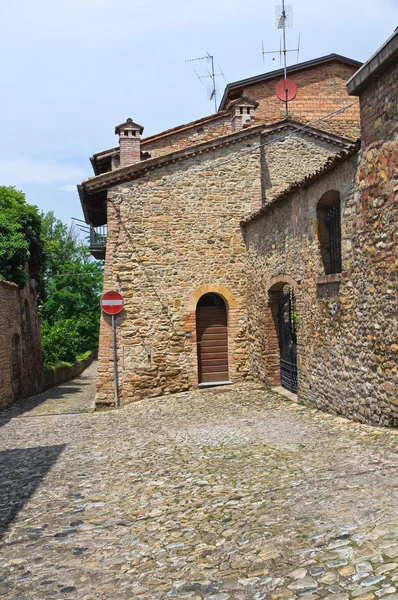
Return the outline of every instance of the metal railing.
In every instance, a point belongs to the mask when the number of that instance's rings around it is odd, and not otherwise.
[[[106,225],[98,227],[93,227],[90,223],[90,249],[105,249],[106,245],[107,233],[107,227]]]

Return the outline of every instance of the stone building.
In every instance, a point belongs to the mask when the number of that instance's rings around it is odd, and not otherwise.
[[[285,106],[275,97],[275,85],[281,78],[281,72],[277,71],[229,85],[217,114],[145,139],[141,138],[144,128],[130,119],[116,127],[115,132],[119,137],[119,147],[93,155],[92,160],[95,176],[83,182],[79,188],[85,219],[94,228],[107,224],[108,230],[105,261],[105,290],[116,289],[122,293],[126,306],[118,318],[118,367],[121,400],[125,402],[148,396],[185,390],[193,386],[236,381],[251,375],[248,329],[247,266],[240,221],[268,204],[292,183],[316,170],[332,157],[353,153],[359,129],[359,110],[347,93],[345,82],[361,64],[334,54],[289,68],[299,87],[296,99],[290,103],[290,118],[284,119]],[[111,325],[105,316],[101,324],[97,402],[114,403]],[[94,239],[92,246],[96,256],[102,256]]]
[[[0,318],[2,325],[0,329],[0,408],[7,406],[18,398],[39,392],[42,384],[42,364],[39,319],[37,313],[37,301],[33,281],[21,289],[16,284],[0,280]]]
[[[297,386],[299,399],[318,408],[330,410],[358,420],[398,426],[398,277],[397,234],[398,230],[398,34],[397,30],[380,50],[351,77],[347,84],[349,94],[359,96],[361,135],[361,146],[339,154],[308,176],[294,183],[242,223],[247,251],[248,295],[248,341],[251,373],[271,385],[283,384],[294,391]]]

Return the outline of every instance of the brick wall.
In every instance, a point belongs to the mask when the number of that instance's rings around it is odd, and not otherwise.
[[[12,403],[16,398],[25,396],[39,392],[42,381],[42,367],[39,322],[37,314],[36,294],[28,285],[21,289],[15,284],[8,282],[0,281],[0,343],[0,408]],[[14,379],[13,376],[13,342],[14,344]]]
[[[128,130],[128,135],[126,136],[121,135],[119,139],[120,149],[120,163],[119,165],[121,168],[138,162],[141,160],[140,145],[140,141],[139,137],[135,137],[131,135],[131,130]]]
[[[296,73],[289,76],[297,85],[297,97],[289,103],[289,116],[301,122],[312,122],[355,102],[355,98],[348,96],[345,83],[352,76],[356,69],[343,64],[337,61],[333,61],[328,64],[310,68]],[[256,123],[269,123],[279,121],[285,118],[285,104],[276,98],[275,91],[276,84],[283,77],[279,77],[247,86],[242,89],[242,93],[259,102],[259,107],[255,110]],[[316,126],[332,133],[350,138],[355,140],[360,135],[359,122],[359,106],[355,105],[343,113],[323,122],[319,122]]]

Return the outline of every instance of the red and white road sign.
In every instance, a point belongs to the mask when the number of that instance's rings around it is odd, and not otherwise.
[[[106,313],[112,315],[118,314],[123,308],[123,299],[120,293],[115,291],[108,291],[103,294],[100,302],[102,310]]]

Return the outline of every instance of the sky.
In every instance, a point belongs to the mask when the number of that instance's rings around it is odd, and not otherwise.
[[[0,99],[0,185],[13,185],[25,192],[28,202],[70,224],[72,217],[83,219],[76,185],[93,174],[89,160],[93,154],[119,145],[113,127],[130,117],[145,127],[144,137],[213,113],[214,105],[207,99],[207,90],[196,77],[194,67],[200,75],[206,74],[207,62],[185,63],[187,59],[213,54],[228,83],[280,68],[279,57],[262,59],[261,42],[266,50],[280,49],[280,33],[275,26],[275,3],[265,0],[102,0],[0,0],[0,54],[1,58]],[[398,0],[293,0],[293,27],[287,30],[287,46],[295,48],[300,33],[300,63],[333,52],[365,62],[393,32],[398,23]],[[226,84],[221,76],[218,80],[220,100]],[[296,63],[296,56],[291,53],[288,65]]]

